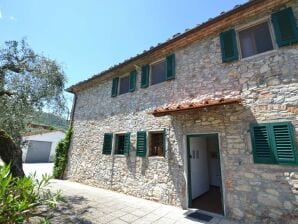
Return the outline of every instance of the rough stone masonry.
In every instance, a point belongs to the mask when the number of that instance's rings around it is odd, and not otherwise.
[[[187,208],[187,192],[186,135],[194,133],[218,133],[220,141],[220,152],[223,187],[223,199],[226,216],[248,222],[297,223],[298,215],[298,195],[294,188],[293,180],[298,173],[298,166],[254,164],[253,160],[249,126],[253,122],[270,122],[291,121],[296,131],[296,143],[298,139],[298,114],[289,108],[298,108],[298,44],[281,48],[274,46],[274,50],[230,63],[222,63],[219,34],[194,43],[186,47],[175,51],[176,63],[176,79],[140,89],[140,70],[138,70],[136,91],[111,98],[112,79],[107,79],[95,86],[78,92],[73,124],[74,132],[72,140],[66,177],[76,181],[163,203]],[[155,108],[177,102],[196,99],[207,99],[212,97],[241,97],[244,102],[240,105],[229,105],[191,112],[179,113],[170,116],[156,117],[150,114]],[[142,158],[136,156],[136,133],[141,130],[152,131],[165,129],[167,134],[167,148],[165,157],[148,157]],[[103,133],[117,133],[131,132],[131,150],[129,156],[119,155],[102,155]],[[271,11],[247,20],[240,20],[234,27],[240,27],[261,18],[270,16]],[[291,6],[297,19],[298,17],[298,1],[292,1],[286,6]]]

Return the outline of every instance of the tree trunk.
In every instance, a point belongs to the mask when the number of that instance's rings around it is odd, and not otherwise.
[[[9,164],[10,162],[10,167],[12,176],[17,177],[23,177],[25,176],[22,165],[22,151],[20,148],[4,130],[0,129],[0,157],[5,164]]]

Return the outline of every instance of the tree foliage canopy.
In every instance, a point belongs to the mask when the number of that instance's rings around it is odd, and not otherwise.
[[[20,137],[20,133],[25,127],[34,111],[39,110],[46,107],[47,109],[56,113],[62,113],[65,107],[65,100],[63,95],[64,85],[66,80],[63,69],[56,61],[34,52],[26,42],[25,39],[21,41],[7,41],[0,50],[0,127],[6,131],[19,143]]]

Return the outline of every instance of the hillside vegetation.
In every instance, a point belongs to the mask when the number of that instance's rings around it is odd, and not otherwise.
[[[32,119],[32,123],[36,124],[40,124],[50,126],[56,129],[66,130],[68,127],[68,121],[64,118],[51,113],[41,112],[35,112],[33,117]]]

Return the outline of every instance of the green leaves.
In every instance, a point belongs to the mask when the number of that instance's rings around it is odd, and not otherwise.
[[[63,174],[67,164],[67,160],[68,152],[70,145],[72,133],[72,129],[70,128],[69,128],[66,134],[64,139],[61,140],[58,144],[56,148],[56,154],[55,161],[54,165],[53,176],[58,179],[62,179],[63,178]]]
[[[43,175],[41,180],[36,179],[35,175],[29,177],[17,178],[12,177],[10,173],[10,169],[9,165],[5,165],[0,168],[0,223],[7,223],[9,224],[22,222],[29,219],[30,217],[34,216],[34,212],[38,206],[42,205],[46,205],[51,208],[56,206],[59,201],[61,201],[61,192],[52,193],[48,188],[50,177],[46,175]]]
[[[25,39],[21,41],[9,41],[5,42],[4,47],[0,51],[0,128],[4,129],[12,136],[14,140],[20,140],[20,132],[24,130],[26,125],[29,121],[33,111],[40,110],[45,107],[49,110],[60,114],[64,112],[65,108],[65,100],[63,95],[64,87],[66,80],[63,69],[56,61],[34,52],[26,42]]]

